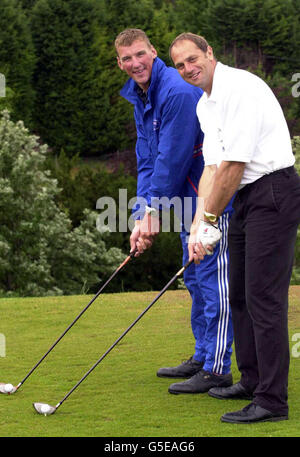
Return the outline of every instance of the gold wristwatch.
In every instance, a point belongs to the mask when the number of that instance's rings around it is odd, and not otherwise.
[[[204,211],[204,216],[209,222],[213,223],[217,223],[218,221],[218,216],[214,214]]]

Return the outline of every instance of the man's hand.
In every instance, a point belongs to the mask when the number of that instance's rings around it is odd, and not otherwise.
[[[188,247],[189,251],[189,260],[194,260],[195,263],[199,263],[199,261],[204,259],[205,255],[212,255],[214,248],[221,238],[221,232],[216,225],[212,225],[212,224],[201,220],[198,224],[193,222],[191,229]]]
[[[140,221],[136,221],[135,226],[133,230],[130,239],[131,252],[132,251],[137,248],[138,250],[137,256],[152,246],[154,238],[159,232],[160,226],[159,218],[157,216],[153,216],[149,214],[145,214],[144,218]]]
[[[205,250],[207,255],[211,255],[213,254],[213,250],[214,248],[221,238],[221,232],[218,227],[218,226],[204,221],[200,221],[200,222],[197,233],[196,242],[201,242],[201,243]]]
[[[140,226],[141,220],[136,220],[135,223],[135,225],[132,231],[130,238],[130,252],[133,252],[136,248],[137,250],[137,245],[138,239],[140,235]],[[135,255],[136,258],[139,254],[138,251]]]
[[[138,239],[137,245],[138,251],[142,253],[145,250],[151,247],[154,241],[154,237],[158,235],[160,227],[159,217],[146,213],[140,225],[140,235]]]

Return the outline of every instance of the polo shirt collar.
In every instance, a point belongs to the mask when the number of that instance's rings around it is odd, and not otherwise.
[[[214,73],[213,80],[212,90],[210,95],[209,98],[205,92],[206,97],[206,101],[216,102],[218,99],[219,95],[222,90],[223,82],[224,67],[225,67],[221,62],[217,62]]]

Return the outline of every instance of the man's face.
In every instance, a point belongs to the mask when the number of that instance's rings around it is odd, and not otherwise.
[[[189,40],[180,40],[171,48],[171,56],[174,63],[175,67],[185,81],[193,85],[201,88],[210,95],[212,86],[213,76],[215,65],[216,64],[211,47],[208,47],[207,52],[204,52],[197,47],[195,43]]]
[[[121,46],[117,48],[118,56],[118,64],[121,70],[125,71],[128,75],[130,77],[145,91],[147,90],[150,84],[153,63],[155,58],[157,57],[157,53],[153,46],[149,47],[149,46],[145,41],[141,40],[135,40],[131,46]]]

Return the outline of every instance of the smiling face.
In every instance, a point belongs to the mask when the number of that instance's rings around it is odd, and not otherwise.
[[[216,61],[213,55],[212,47],[208,46],[206,52],[202,51],[193,41],[187,40],[178,40],[171,49],[171,57],[177,70],[185,81],[193,85],[201,88],[209,94],[211,93],[214,70],[216,65]]]
[[[129,46],[120,46],[117,48],[118,56],[117,58],[120,69],[124,71],[145,91],[147,90],[150,84],[153,63],[155,58],[157,57],[157,53],[154,47],[149,45],[143,40],[136,40]]]

